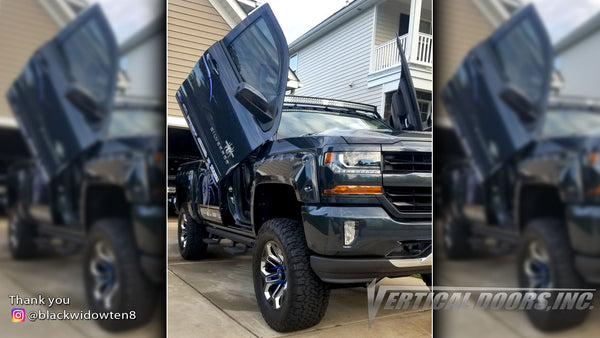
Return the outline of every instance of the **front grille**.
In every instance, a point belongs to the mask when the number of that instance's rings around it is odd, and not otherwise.
[[[405,173],[417,172],[418,173],[432,173],[432,156],[431,152],[394,152],[392,153],[384,153],[383,156],[384,166],[383,168],[384,172]]]
[[[403,213],[431,213],[432,209],[432,194],[431,187],[385,187],[385,196],[393,203],[397,210]]]
[[[383,152],[384,193],[387,198],[402,215],[397,217],[416,219],[430,219],[432,210],[432,192],[430,186],[418,186],[423,185],[422,181],[416,186],[411,186],[411,182],[410,176],[405,176],[401,179],[403,183],[393,180],[400,179],[399,176],[415,173],[432,173],[432,156],[431,152],[422,152],[408,151],[406,152]],[[386,174],[388,178],[386,181]]]

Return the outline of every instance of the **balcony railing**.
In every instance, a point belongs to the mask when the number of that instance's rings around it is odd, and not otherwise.
[[[418,33],[418,40],[416,60],[422,62],[429,64],[433,63],[432,62],[432,56],[433,40],[432,36],[424,33]]]
[[[373,72],[377,72],[400,65],[400,57],[395,38],[376,47],[373,56]],[[412,58],[415,61],[424,63],[431,66],[432,62],[432,36],[427,34],[419,33],[417,36],[417,51],[416,56]],[[408,34],[399,37],[402,48],[406,49]]]

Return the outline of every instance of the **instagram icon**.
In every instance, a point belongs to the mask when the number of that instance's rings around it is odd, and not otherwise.
[[[24,322],[26,313],[24,309],[22,308],[13,308],[11,312],[11,316],[12,322]]]

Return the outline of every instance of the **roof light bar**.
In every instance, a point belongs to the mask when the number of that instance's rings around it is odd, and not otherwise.
[[[340,100],[336,100],[312,97],[298,96],[285,96],[284,100],[284,104],[288,105],[303,106],[321,106],[326,108],[331,107],[346,109],[358,111],[369,113],[380,117],[377,111],[377,107],[371,105],[352,102]]]

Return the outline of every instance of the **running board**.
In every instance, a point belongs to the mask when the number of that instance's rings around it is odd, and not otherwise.
[[[254,246],[255,240],[255,239],[245,236],[238,234],[233,233],[223,230],[215,228],[216,227],[207,226],[206,231],[214,235],[215,235],[232,240],[232,241],[240,243],[250,247]]]
[[[472,233],[478,235],[487,237],[491,237],[513,244],[518,244],[520,239],[519,235],[513,231],[508,230],[489,226],[482,226],[472,225],[471,228]]]
[[[47,235],[52,237],[56,237],[80,244],[86,243],[86,238],[85,233],[72,229],[64,228],[64,227],[46,224],[40,224],[37,231],[41,234]]]

